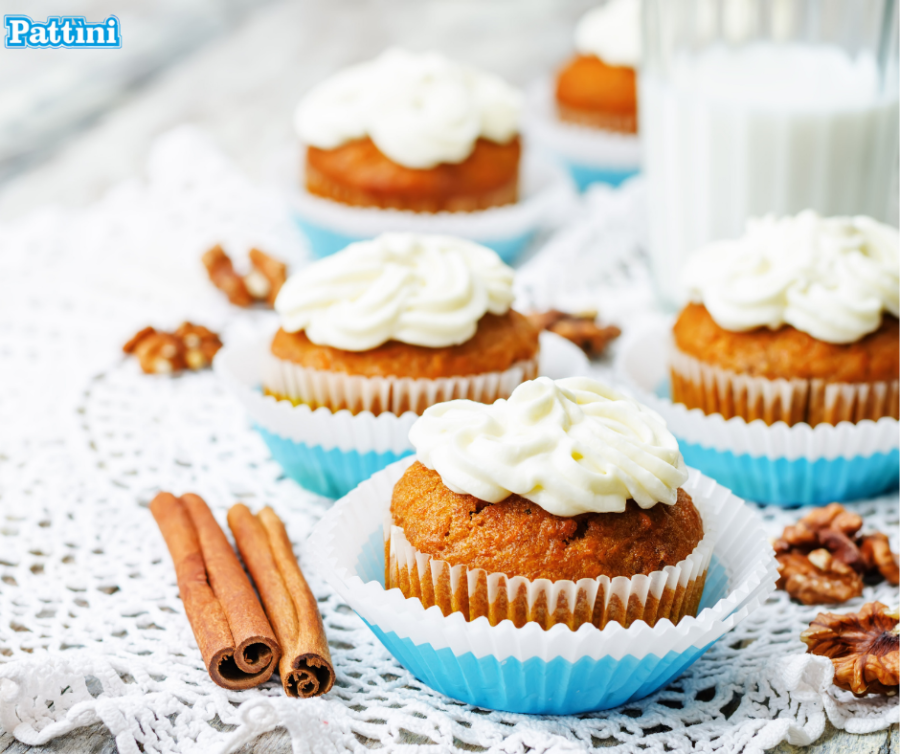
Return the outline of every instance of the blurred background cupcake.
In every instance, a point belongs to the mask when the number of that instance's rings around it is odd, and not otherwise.
[[[541,223],[544,204],[533,196],[550,185],[565,186],[549,168],[524,176],[520,132],[521,92],[498,77],[451,60],[435,52],[415,53],[393,48],[371,61],[344,69],[313,88],[303,99],[295,112],[295,126],[302,150],[298,220],[316,256],[325,256],[352,241],[374,235],[373,229],[444,232],[486,242],[508,260],[514,258]],[[507,212],[488,212],[507,207]]]
[[[557,73],[554,81],[544,80],[533,86],[529,94],[529,132],[537,142],[563,162],[580,188],[598,182],[616,185],[639,172],[640,164],[640,148],[638,138],[637,76],[641,58],[640,0],[612,0],[586,13],[576,27],[574,38],[576,53]]]

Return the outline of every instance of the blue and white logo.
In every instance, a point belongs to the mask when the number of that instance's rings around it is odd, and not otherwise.
[[[121,47],[121,32],[119,19],[113,15],[101,22],[87,22],[84,17],[49,17],[45,23],[35,21],[26,15],[4,15],[4,24],[6,29],[5,46],[12,49],[37,48],[112,49]]]

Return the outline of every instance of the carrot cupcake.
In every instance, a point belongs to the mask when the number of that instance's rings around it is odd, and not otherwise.
[[[709,414],[775,423],[820,425],[899,417],[898,378],[900,374],[900,332],[898,328],[900,237],[897,230],[865,217],[822,218],[809,210],[794,217],[777,218],[770,216],[750,222],[743,238],[711,244],[691,257],[684,275],[691,299],[675,323],[671,375],[673,400]]]
[[[435,53],[415,54],[393,48],[372,61],[348,68],[318,85],[300,102],[295,118],[296,131],[305,147],[303,181],[309,193],[348,205],[425,212],[468,212],[510,204],[518,201],[521,146],[519,137],[520,93],[497,77],[453,62]]]
[[[387,532],[386,586],[400,588],[407,597],[419,597],[425,606],[438,605],[445,616],[460,610],[469,621],[485,615],[493,625],[508,618],[518,626],[534,620],[546,629],[560,622],[575,630],[585,622],[601,628],[612,620],[626,626],[641,619],[651,626],[664,617],[676,623],[686,615],[696,615],[712,545],[699,512],[682,486],[688,476],[677,443],[658,415],[590,378],[551,379],[543,377],[519,386],[508,399],[489,405],[457,400],[429,408],[409,433],[418,458],[394,487]]]
[[[633,134],[637,132],[637,104],[636,69],[640,60],[640,6],[638,0],[612,0],[586,14],[578,24],[575,36],[577,54],[557,75],[555,93],[558,115],[561,120],[604,130]]]
[[[554,77],[538,81],[529,89],[526,104],[525,129],[529,139],[564,165],[579,188],[583,190],[595,182],[617,186],[640,171],[641,149],[638,135],[637,77],[641,54],[640,0],[612,0],[586,14],[578,24],[575,35],[575,54]]]
[[[540,379],[519,385],[510,398],[488,405],[458,400],[429,408],[409,433],[417,453],[377,472],[326,512],[309,537],[312,554],[332,588],[357,612],[383,644],[419,680],[449,697],[488,709],[525,713],[565,715],[610,708],[647,696],[677,677],[738,622],[766,601],[778,577],[774,554],[758,514],[732,493],[683,463],[678,444],[658,414],[588,378]]]
[[[511,309],[513,272],[491,249],[457,238],[408,234],[385,234],[371,241],[360,242],[299,272],[287,281],[274,304],[283,324],[273,339],[262,387],[275,398],[336,411],[404,414],[407,410],[420,414],[433,403],[460,397],[489,402],[508,396],[518,384],[537,375],[538,332],[523,315]]]

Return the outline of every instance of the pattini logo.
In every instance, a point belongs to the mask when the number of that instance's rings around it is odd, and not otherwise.
[[[122,47],[120,23],[118,18],[111,14],[105,22],[89,23],[82,17],[49,17],[45,23],[38,22],[25,15],[4,15],[4,22],[6,29],[5,47],[14,49],[33,48],[54,48],[113,49]]]

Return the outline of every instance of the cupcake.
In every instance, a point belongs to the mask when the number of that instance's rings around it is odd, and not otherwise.
[[[481,210],[517,201],[521,150],[519,135],[520,93],[499,78],[452,61],[436,53],[416,54],[393,48],[372,61],[347,68],[315,87],[299,105],[295,118],[297,133],[306,148],[303,180],[310,193],[349,205],[428,212]]]
[[[794,217],[752,219],[743,238],[710,244],[690,258],[684,274],[691,300],[675,321],[671,376],[672,400],[705,413],[774,423],[820,425],[899,417],[900,337],[898,330],[898,273],[900,269],[900,237],[897,230],[865,217],[823,218],[808,210]]]
[[[263,379],[263,390],[281,400],[338,411],[403,414],[408,411],[420,414],[433,403],[459,398],[490,402],[508,396],[518,384],[538,374],[538,331],[526,317],[511,309],[513,272],[491,249],[457,238],[406,234],[385,234],[371,241],[360,242],[301,271],[286,282],[274,304],[283,324],[274,337]]]
[[[434,53],[414,53],[392,48],[375,59],[340,71],[311,90],[296,108],[295,125],[301,148],[301,190],[296,195],[297,219],[318,258],[337,251],[349,243],[397,230],[457,235],[486,244],[510,261],[522,250],[539,225],[549,220],[554,206],[567,198],[565,177],[545,163],[524,164],[520,134],[521,93],[493,74],[479,71]]]
[[[640,171],[641,147],[637,136],[638,124],[636,79],[641,53],[640,30],[640,0],[612,0],[586,14],[578,24],[575,35],[575,54],[552,79],[540,80],[529,89],[526,105],[526,131],[530,139],[563,163],[580,190],[598,182],[616,186]]]
[[[636,69],[640,60],[640,0],[612,0],[586,14],[578,24],[575,35],[577,55],[556,75],[555,98],[558,116],[561,120],[603,130],[633,134],[637,132],[637,102]]]
[[[639,619],[651,626],[665,617],[676,625],[684,616],[697,613],[713,543],[690,496],[681,486],[688,476],[676,441],[658,415],[590,378],[580,377],[554,381],[544,377],[518,386],[509,398],[487,405],[459,399],[429,408],[409,432],[417,459],[395,485],[386,526],[386,587],[399,587],[405,596],[420,598],[425,608],[437,605],[445,616],[459,610],[468,621],[485,616],[493,626],[507,618],[519,627],[532,620],[547,629],[560,622],[574,631],[587,622],[601,629],[612,620],[626,627]]]
[[[518,387],[510,398],[488,406],[460,400],[429,408],[410,432],[418,452],[375,473],[325,512],[308,539],[312,556],[329,583],[404,667],[423,683],[452,698],[484,708],[522,713],[566,715],[614,707],[653,694],[682,673],[722,636],[764,602],[778,578],[774,554],[757,512],[724,488],[682,463],[678,446],[657,414],[587,378],[552,380],[541,378]]]

